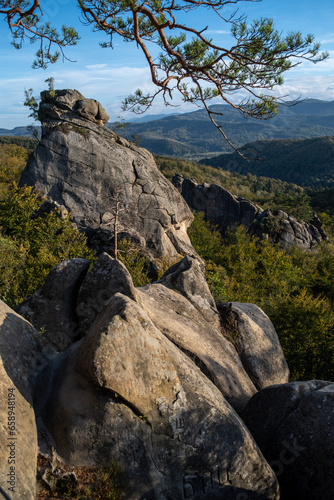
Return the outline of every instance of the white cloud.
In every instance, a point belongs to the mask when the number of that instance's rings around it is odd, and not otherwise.
[[[10,128],[31,123],[32,119],[28,118],[29,110],[23,106],[24,96],[24,89],[33,88],[35,96],[46,87],[44,80],[51,75],[55,78],[55,88],[74,88],[78,90],[86,97],[98,100],[105,108],[113,121],[121,114],[127,118],[134,115],[122,113],[121,108],[122,100],[140,87],[144,92],[153,92],[155,88],[151,80],[150,73],[146,65],[139,63],[137,67],[127,65],[102,63],[83,66],[73,65],[62,66],[58,69],[45,72],[41,71],[28,70],[17,73],[18,77],[13,77],[11,72],[0,80],[0,128]],[[334,51],[331,51],[331,58],[316,65],[306,62],[286,73],[284,85],[275,89],[274,93],[278,96],[288,95],[292,100],[299,96],[329,100],[334,100]],[[184,112],[196,110],[195,106],[183,104],[176,93],[172,102],[180,106],[176,108],[166,107],[160,98],[156,100],[149,113]],[[238,102],[247,94],[240,92],[233,96],[233,101]]]
[[[105,68],[108,65],[105,63],[103,64],[98,64],[90,65],[86,65],[86,68],[90,70],[97,70]]]
[[[228,30],[207,30],[203,33],[208,34],[224,34],[231,35],[231,32]]]

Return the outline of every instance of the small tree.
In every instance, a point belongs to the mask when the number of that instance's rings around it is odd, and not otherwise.
[[[114,258],[117,259],[118,257],[118,237],[119,219],[122,212],[126,210],[123,199],[123,190],[120,186],[114,189],[113,193],[110,194],[110,198],[112,205],[109,209],[112,216],[110,220],[106,225],[113,225],[114,235]]]
[[[28,117],[32,117],[35,121],[39,121],[39,113],[38,115],[39,107],[39,99],[33,96],[33,88],[24,91],[25,95],[24,107],[25,105],[30,109],[31,113]],[[45,80],[48,85],[49,96],[55,97],[54,82],[54,77],[50,77]],[[38,135],[32,131],[33,127],[34,126],[30,126],[30,131],[36,139]]]
[[[226,8],[242,1],[255,2],[260,0],[77,0],[85,23],[108,35],[108,41],[101,43],[102,47],[113,48],[114,37],[119,37],[128,42],[134,42],[142,51],[147,61],[152,81],[156,87],[156,92],[145,94],[139,89],[124,101],[124,108],[139,113],[146,111],[158,95],[162,95],[165,105],[172,105],[173,94],[177,92],[183,101],[205,106],[211,120],[227,140],[226,134],[216,120],[217,113],[208,107],[208,102],[217,97],[239,111],[243,116],[261,119],[271,117],[276,114],[280,103],[287,103],[286,99],[274,97],[271,92],[274,87],[283,84],[283,74],[304,60],[315,62],[321,61],[329,55],[319,52],[320,47],[312,35],[302,36],[300,32],[291,32],[284,37],[276,30],[272,19],[262,18],[248,24],[245,15],[226,14]],[[33,66],[46,68],[47,64],[56,62],[64,52],[64,47],[76,44],[79,38],[78,33],[72,28],[64,26],[58,31],[48,23],[43,23],[42,7],[44,0],[0,0],[0,13],[4,14],[13,36],[13,45],[20,49],[25,39],[40,43]],[[235,42],[230,48],[224,47],[207,35],[207,25],[200,29],[186,25],[185,14],[198,9],[214,12],[230,30]],[[249,97],[238,104],[233,103],[229,95],[240,90],[246,91]],[[151,49],[153,43],[161,49],[160,55],[155,61]]]

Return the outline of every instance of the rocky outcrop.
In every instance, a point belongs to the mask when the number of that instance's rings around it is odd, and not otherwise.
[[[121,293],[131,298],[135,299],[136,293],[130,274],[124,265],[119,261],[114,259],[107,253],[103,253],[93,265],[91,270],[84,280],[76,298],[76,311],[78,319],[80,334],[85,335],[97,316],[109,302],[112,296],[117,293]]]
[[[0,486],[5,494],[12,500],[35,500],[36,495],[37,432],[34,408],[34,402],[38,395],[38,376],[48,365],[52,352],[35,329],[29,323],[0,301],[0,423]]]
[[[186,231],[192,220],[192,214],[180,194],[158,170],[150,153],[121,138],[102,125],[107,120],[107,116],[100,104],[93,100],[84,98],[79,92],[71,90],[57,90],[53,93],[43,91],[39,114],[42,124],[42,139],[29,161],[20,181],[20,185],[34,186],[44,197],[71,212],[74,221],[89,237],[91,244],[100,251],[111,249],[114,232],[112,217],[115,209],[115,197],[119,199],[118,232],[120,237],[128,236],[154,254],[167,255],[194,253]]]
[[[195,365],[199,367],[203,374],[217,386],[227,400],[237,411],[241,411],[251,397],[256,391],[255,387],[246,372],[234,347],[223,334],[220,325],[215,323],[219,312],[197,294],[199,307],[179,293],[163,285],[164,279],[159,282],[137,289],[138,301],[149,316],[154,325],[175,345],[193,361]],[[200,275],[193,276],[193,281],[199,281]],[[212,321],[207,320],[210,312]],[[187,280],[192,276],[189,270]]]
[[[116,463],[123,469],[123,490],[125,500],[165,500],[183,498],[199,500],[228,498],[279,499],[278,484],[273,470],[278,477],[282,500],[300,498],[329,500],[333,487],[333,469],[331,464],[333,415],[333,383],[319,381],[272,385],[257,392],[259,388],[278,382],[288,382],[288,370],[276,334],[268,317],[255,305],[235,303],[219,304],[217,309],[206,284],[202,263],[195,257],[187,256],[169,269],[159,282],[134,289],[130,275],[122,264],[103,253],[88,273],[78,281],[79,269],[85,270],[84,261],[76,259],[54,269],[47,280],[51,291],[54,287],[53,299],[66,296],[60,293],[62,281],[66,290],[72,290],[72,297],[67,296],[75,310],[80,340],[72,338],[72,346],[57,355],[44,354],[43,336],[34,332],[28,323],[7,308],[5,314],[16,319],[0,332],[2,360],[9,378],[6,384],[14,383],[26,399],[18,401],[28,423],[21,424],[28,431],[25,439],[30,447],[28,455],[30,462],[37,449],[34,410],[38,419],[40,448],[51,464],[54,460],[77,467]],[[31,333],[22,343],[15,331],[18,320]],[[58,334],[56,326],[48,339]],[[25,497],[33,498],[28,490]],[[11,361],[11,350],[16,355]]]
[[[261,238],[267,235],[276,243],[277,243],[283,248],[289,248],[295,246],[307,251],[311,250],[322,241],[326,240],[327,236],[321,226],[320,220],[315,216],[310,224],[303,221],[299,221],[282,210],[277,210],[272,212],[269,210],[265,210],[256,217],[249,229],[251,233]]]
[[[217,307],[221,315],[222,322],[230,337],[236,347],[244,368],[258,390],[274,384],[283,384],[289,382],[289,369],[275,329],[272,323],[268,317],[260,308],[253,304],[248,304],[231,302],[229,303],[218,303]]]
[[[47,419],[48,426],[57,442],[57,453],[71,464],[91,464],[101,460],[105,462],[115,461],[123,467],[127,480],[125,495],[127,500],[185,498],[217,500],[227,495],[235,498],[244,493],[251,498],[279,499],[278,490],[275,477],[259,452],[248,430],[217,389],[187,356],[183,353],[158,330],[143,309],[130,298],[117,293],[99,315],[82,341],[74,346],[68,353],[57,389],[53,392]]]
[[[123,265],[106,254],[102,254],[87,274],[78,281],[80,258],[69,261],[51,272],[47,282],[51,291],[54,287],[53,298],[65,297],[52,284],[52,279],[60,288],[62,272],[66,290],[72,289],[72,297],[66,297],[75,307],[77,327],[82,339],[72,338],[72,345],[54,358],[42,374],[40,390],[34,404],[39,423],[40,446],[45,456],[53,450],[51,458],[77,467],[116,462],[124,472],[124,498],[128,500],[192,498],[198,500],[219,499],[226,495],[237,500],[242,494],[258,500],[279,498],[277,481],[239,415],[256,390],[233,344],[225,337],[219,321],[219,315],[206,283],[203,265],[196,257],[187,256],[167,272],[160,281],[144,287],[134,288],[130,275]],[[56,323],[47,338],[58,337]],[[32,311],[29,299],[22,310]],[[66,281],[66,270],[77,269],[77,273],[69,273]],[[40,311],[47,317],[47,309],[41,307]],[[41,322],[41,315],[35,317]]]
[[[311,224],[299,220],[280,210],[276,211],[264,210],[244,198],[234,196],[225,189],[215,184],[197,184],[193,179],[184,179],[179,175],[175,175],[172,180],[190,207],[198,212],[204,212],[206,220],[217,226],[222,233],[236,225],[244,225],[250,233],[261,238],[268,237],[283,248],[288,248],[296,246],[305,250],[310,250],[319,243],[327,238],[319,220],[315,217]]]
[[[307,382],[297,382],[269,387],[256,394],[249,402],[244,413],[244,419],[262,451],[279,479],[281,494],[281,500],[294,500],[298,498],[305,500],[329,500],[333,498],[334,484],[334,464],[333,460],[334,446],[334,384],[326,381],[311,381]]]

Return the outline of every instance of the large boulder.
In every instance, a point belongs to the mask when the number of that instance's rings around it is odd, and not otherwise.
[[[200,184],[196,183],[193,179],[184,179],[182,183],[182,188],[181,193],[184,198],[190,207],[195,210],[200,212],[204,212],[206,219],[218,227],[223,232],[237,224],[242,224],[248,227],[252,224],[256,216],[264,211],[259,207],[241,197],[237,197],[233,195],[225,189],[215,184],[210,184],[206,183]],[[175,181],[180,185],[180,179],[175,177]]]
[[[205,267],[202,261],[193,256],[187,255],[179,262],[170,267],[165,273],[161,279],[157,282],[170,289],[174,290],[186,297],[189,301],[203,316],[212,328],[219,328],[220,324],[220,317],[213,298],[205,278]]]
[[[281,500],[329,500],[333,499],[334,480],[334,383],[323,381],[310,381],[271,386],[259,392],[250,400],[243,415],[245,422],[277,476],[280,484]]]
[[[137,289],[137,300],[142,306],[156,327],[197,365],[201,370],[219,389],[228,401],[237,411],[241,411],[256,391],[255,387],[245,370],[234,346],[225,336],[220,324],[220,316],[206,282],[204,269],[200,261],[193,257],[187,255],[182,261],[172,266],[158,282]]]
[[[0,300],[0,423],[0,486],[11,500],[35,500],[36,494],[37,430],[33,405],[38,393],[38,377],[47,366],[49,357],[52,356],[52,351],[43,340],[41,335],[26,321]]]
[[[46,422],[57,443],[57,454],[66,462],[76,465],[91,465],[99,461],[106,463],[114,461],[123,469],[126,481],[124,495],[127,500],[163,500],[185,498],[197,500],[231,498],[272,499],[279,499],[278,486],[273,473],[263,458],[246,427],[218,390],[190,359],[165,337],[142,308],[130,298],[117,293],[98,316],[83,340],[73,346],[67,354],[60,377],[52,393]]]
[[[192,214],[179,192],[160,172],[156,166],[152,155],[147,151],[121,138],[107,128],[100,125],[105,121],[101,107],[94,100],[85,100],[79,92],[70,90],[58,90],[53,93],[43,92],[41,96],[40,115],[42,122],[42,140],[29,160],[19,184],[33,186],[45,197],[70,211],[77,226],[86,232],[92,245],[99,249],[111,249],[114,235],[113,216],[118,198],[118,235],[130,237],[153,253],[162,256],[195,253],[186,232],[193,218]]]
[[[43,91],[41,94],[41,102],[39,110],[39,118],[41,122],[47,122],[64,118],[65,117],[70,119],[79,116],[98,125],[105,125],[110,117],[100,103],[93,99],[86,99],[78,90],[64,89],[65,90],[49,91]]]
[[[289,369],[274,326],[267,315],[257,305],[233,302],[216,304],[221,315],[222,322],[230,338],[236,346],[239,355],[244,368],[258,390],[270,385],[287,383],[289,380]]]

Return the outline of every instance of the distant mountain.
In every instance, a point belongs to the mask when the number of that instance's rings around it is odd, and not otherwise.
[[[217,121],[222,125],[230,140],[238,147],[250,142],[261,139],[277,139],[308,138],[334,135],[334,101],[324,101],[313,99],[308,99],[292,107],[281,106],[278,116],[268,120],[244,119],[238,111],[227,105],[211,106],[215,110],[224,114]],[[132,135],[137,136],[140,145],[153,153],[157,154],[197,160],[218,154],[232,151],[222,136],[213,125],[209,119],[205,110],[198,110],[190,113],[167,116],[158,120],[154,120],[144,123],[133,123],[129,124],[124,135],[131,139]],[[111,129],[113,124],[107,124]]]
[[[188,159],[198,160],[233,151],[211,122],[205,110],[200,109],[190,113],[177,114],[164,116],[160,115],[154,119],[153,115],[147,115],[128,124],[124,133],[119,131],[116,132],[131,140],[134,135],[140,145],[155,154]],[[264,139],[302,139],[325,136],[334,136],[334,101],[324,101],[313,99],[308,99],[292,107],[281,106],[278,116],[268,120],[244,119],[238,111],[227,105],[217,105],[210,107],[214,110],[224,114],[217,119],[233,144],[240,148],[247,143]],[[0,135],[31,136],[26,127],[17,127],[11,130],[0,128]],[[107,126],[112,129],[114,124],[109,122]]]
[[[158,114],[154,115],[152,114],[148,114],[144,113],[144,114],[138,117],[126,120],[124,120],[133,123],[143,123],[151,121],[154,121],[162,119],[166,117],[174,116],[175,114],[176,113],[170,114]]]
[[[334,133],[333,136],[305,139],[260,140],[245,145],[240,151],[250,158],[260,158],[256,160],[247,161],[240,157],[237,153],[221,155],[210,159],[202,160],[204,164],[217,168],[244,175],[249,174],[273,178],[306,187],[319,188],[329,188],[334,187]]]
[[[20,126],[22,127],[16,127],[13,129],[8,129],[0,128],[0,136],[16,136],[33,137],[33,135],[29,129],[25,126]],[[33,128],[39,131],[41,127],[35,127]]]

